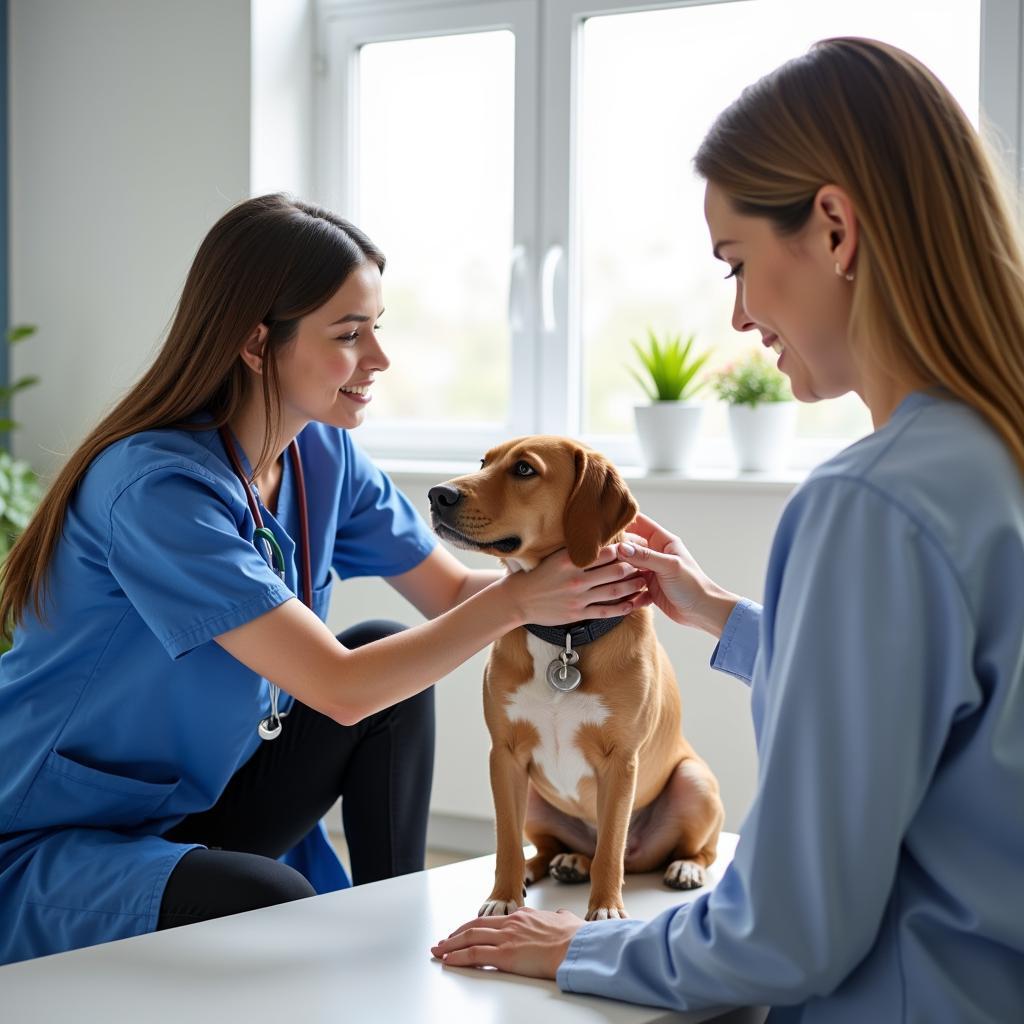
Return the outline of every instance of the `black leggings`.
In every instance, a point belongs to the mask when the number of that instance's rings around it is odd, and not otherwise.
[[[346,728],[295,700],[277,739],[261,743],[255,754],[235,773],[213,808],[186,817],[164,835],[176,843],[196,842],[209,848],[189,851],[170,874],[161,903],[158,930],[314,895],[311,884],[298,872],[276,859],[297,844],[316,824],[339,797],[355,885],[422,870],[433,765],[435,726],[432,688]],[[355,648],[393,634],[405,627],[393,622],[378,620],[357,624],[337,637],[347,648]]]

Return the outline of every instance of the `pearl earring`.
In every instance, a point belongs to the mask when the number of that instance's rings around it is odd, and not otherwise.
[[[835,272],[837,276],[844,277],[848,281],[852,282],[855,278],[854,272],[844,273],[842,270],[838,261],[836,261],[834,265]]]

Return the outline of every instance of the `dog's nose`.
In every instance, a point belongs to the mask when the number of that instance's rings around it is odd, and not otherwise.
[[[428,498],[432,509],[438,511],[447,510],[458,504],[462,497],[462,493],[456,488],[442,483],[429,489]]]

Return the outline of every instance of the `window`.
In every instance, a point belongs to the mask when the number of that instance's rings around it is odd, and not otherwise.
[[[623,363],[630,355],[627,338],[641,338],[648,322],[661,331],[696,333],[698,347],[715,349],[711,365],[720,366],[761,345],[759,339],[730,329],[735,282],[723,283],[726,270],[709,256],[710,245],[703,215],[704,183],[693,174],[690,160],[717,114],[748,84],[824,37],[855,34],[882,39],[914,53],[938,74],[978,125],[980,3],[967,0],[860,0],[855,4],[802,0],[749,0],[589,18],[582,25],[579,152],[578,161],[580,308],[584,381],[583,430],[588,434],[625,436],[632,431],[632,407],[639,398],[639,389],[623,386]],[[803,436],[851,439],[871,430],[867,411],[855,395],[836,401],[800,405],[799,431]],[[712,406],[703,428],[705,437],[725,434],[725,408]]]
[[[885,39],[916,54],[941,77],[976,123],[982,106],[1009,149],[1017,148],[1020,5],[1002,0],[873,0],[713,0],[674,4],[619,0],[602,14],[600,0],[506,0],[433,3],[422,0],[380,0],[375,4],[322,0],[319,31],[327,66],[320,93],[319,198],[359,224],[387,252],[385,337],[392,364],[361,437],[378,454],[469,457],[512,434],[541,431],[583,436],[623,463],[636,462],[631,406],[643,398],[624,368],[630,357],[629,341],[647,328],[695,334],[720,364],[758,343],[731,330],[732,287],[710,250],[702,209],[703,185],[692,173],[691,158],[714,116],[750,82],[826,35],[855,34]],[[808,462],[865,432],[871,425],[853,396],[801,409],[800,430]],[[726,463],[723,410],[706,418],[705,463]]]
[[[374,43],[360,49],[356,158],[358,162],[355,219],[394,261],[387,269],[385,343],[398,373],[388,375],[388,386],[375,391],[376,415],[389,419],[501,428],[508,418],[510,362],[508,318],[509,255],[513,247],[513,135],[514,36],[507,30]]]

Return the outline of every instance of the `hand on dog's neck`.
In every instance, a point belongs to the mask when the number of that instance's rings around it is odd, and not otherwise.
[[[559,546],[540,553],[531,553],[524,557],[513,557],[507,556],[500,559],[510,573],[519,572],[528,572],[537,567],[542,560],[563,547]],[[625,535],[625,531],[620,530],[602,545],[613,544],[621,541]]]
[[[534,569],[548,556],[561,549],[565,545],[559,545],[543,551],[530,553],[523,556],[507,556],[500,559],[510,573],[519,572],[528,572]]]

